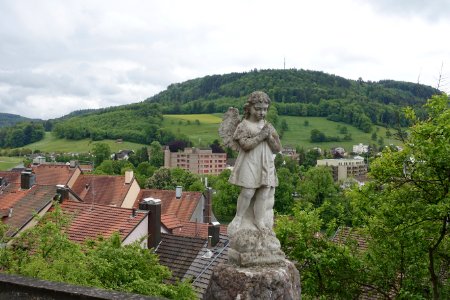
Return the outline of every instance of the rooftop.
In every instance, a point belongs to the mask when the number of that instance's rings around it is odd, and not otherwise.
[[[54,164],[39,164],[41,165],[32,166],[32,170],[36,175],[36,184],[41,185],[50,185],[54,186],[60,184],[67,185],[72,176],[73,176],[78,168],[72,168],[68,165]]]
[[[206,239],[195,237],[186,237],[161,233],[161,241],[155,252],[157,253],[161,264],[168,267],[172,272],[173,276],[170,281],[173,282],[182,279],[193,262],[196,258],[199,252],[204,246],[207,241]]]
[[[107,237],[111,236],[115,232],[119,232],[122,242],[147,215],[147,213],[141,212],[137,212],[135,217],[132,217],[132,209],[99,205],[95,205],[65,200],[61,205],[62,210],[70,215],[72,219],[69,228],[66,230],[70,240],[81,243],[88,239],[95,239],[100,236]]]
[[[145,198],[149,198],[150,197],[161,200],[161,215],[174,215],[181,221],[190,221],[193,214],[202,197],[202,192],[197,192],[183,191],[180,199],[176,199],[175,190],[168,190],[146,189],[142,189],[135,203],[134,207],[138,207],[138,202]]]
[[[8,232],[8,235],[13,236],[25,226],[33,219],[35,213],[38,213],[51,204],[56,193],[56,186],[51,186],[36,185],[28,190],[21,190],[0,194],[0,207],[3,209],[7,209],[12,208],[12,212],[11,217],[7,216],[3,217],[3,222],[11,227]]]
[[[120,207],[122,204],[130,188],[131,184],[125,184],[125,176],[101,175],[89,175],[81,174],[73,185],[72,190],[86,203],[93,203],[101,205],[108,205]]]

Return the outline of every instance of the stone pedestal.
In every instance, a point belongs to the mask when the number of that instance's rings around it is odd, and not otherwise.
[[[238,230],[232,235],[230,237],[230,246],[228,252],[229,262],[240,267],[251,267],[260,265],[277,264],[283,263],[285,260],[285,256],[281,248],[280,243],[272,229],[259,230],[246,228]]]
[[[230,264],[220,264],[214,270],[207,290],[205,295],[205,299],[218,300],[246,300],[259,299],[264,300],[268,299],[287,300],[296,300],[301,298],[300,283],[300,275],[294,264],[287,260],[282,261],[284,262],[274,265],[270,265],[250,267],[240,267]]]

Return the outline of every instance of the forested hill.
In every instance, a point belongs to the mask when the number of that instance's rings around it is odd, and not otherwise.
[[[0,113],[0,128],[3,127],[11,126],[17,123],[27,121],[37,121],[39,120],[34,120],[14,114],[4,113]]]
[[[419,84],[389,80],[374,82],[361,80],[349,80],[345,78],[316,71],[290,69],[288,70],[265,70],[209,76],[171,85],[164,91],[146,100],[163,104],[163,113],[208,113],[225,111],[229,105],[235,105],[242,106],[246,96],[257,89],[267,92],[276,105],[279,114],[284,115],[313,116],[323,116],[335,121],[342,121],[356,126],[366,131],[370,130],[370,124],[393,126],[399,122],[398,108],[406,106],[421,107],[430,96],[441,92],[431,87]]]
[[[416,108],[420,117],[422,112],[422,106],[428,98],[440,91],[430,87],[418,84],[388,80],[377,82],[354,81],[321,72],[289,69],[291,70],[266,70],[208,76],[171,85],[164,91],[139,103],[95,110],[87,110],[74,112],[59,119],[52,120],[53,130],[58,137],[72,139],[92,138],[96,140],[121,138],[128,141],[148,144],[157,139],[163,144],[176,138],[176,133],[161,129],[163,114],[223,113],[229,106],[242,107],[248,95],[255,90],[262,90],[269,94],[279,115],[308,116],[318,116],[353,125],[366,132],[370,132],[374,124],[389,126],[406,125],[401,113],[401,108],[408,105]]]

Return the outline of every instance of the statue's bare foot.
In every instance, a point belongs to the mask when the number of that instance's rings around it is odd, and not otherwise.
[[[263,221],[256,221],[256,225],[255,223],[256,227],[261,231],[264,231],[266,228],[267,230],[267,228]]]
[[[228,234],[234,234],[241,226],[242,221],[242,217],[238,216],[235,216],[235,217],[232,221],[228,226]]]

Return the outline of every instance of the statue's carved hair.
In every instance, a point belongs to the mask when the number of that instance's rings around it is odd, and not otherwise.
[[[269,105],[270,105],[271,101],[268,95],[265,93],[261,91],[256,91],[252,93],[249,95],[247,102],[244,106],[243,111],[244,109],[244,118],[247,119],[250,117],[250,107],[258,103],[265,103]]]

